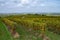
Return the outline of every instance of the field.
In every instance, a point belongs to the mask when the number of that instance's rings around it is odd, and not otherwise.
[[[50,16],[42,15],[38,14],[40,15],[36,14],[27,14],[23,15],[12,15],[8,16],[0,17],[0,40],[60,40],[60,16]]]
[[[0,40],[13,40],[13,39],[10,33],[7,28],[3,22],[2,23],[0,19]]]

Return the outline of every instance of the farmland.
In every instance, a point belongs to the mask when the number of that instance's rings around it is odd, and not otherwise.
[[[3,21],[2,23],[0,19],[0,40],[13,40],[13,39],[10,33],[7,28],[4,24]]]
[[[34,14],[26,14],[24,15],[13,15],[2,17],[0,19],[0,31],[1,29],[0,34],[0,39],[3,40],[48,40],[46,39],[51,40],[60,40],[60,16],[50,16],[42,15],[38,14],[40,15]],[[4,36],[3,37],[3,35],[4,35]],[[1,38],[1,36],[2,36],[2,37]],[[6,37],[5,38],[5,36],[6,36]]]

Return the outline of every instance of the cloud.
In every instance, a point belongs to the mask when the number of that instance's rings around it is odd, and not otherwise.
[[[21,4],[17,4],[16,7],[23,7],[23,5]]]
[[[29,0],[21,0],[21,3],[24,4],[28,4],[29,2]]]
[[[49,10],[50,12],[51,8],[53,12],[53,7],[55,11],[55,6],[57,11],[57,7],[59,10],[60,6],[60,1],[54,0],[56,1],[52,0],[0,0],[0,10],[1,10],[4,11],[2,10],[7,11],[13,11],[11,12],[16,11],[20,11],[18,12],[23,11],[27,11],[25,12],[29,11],[31,12],[35,11],[33,12],[37,11],[37,12],[42,10],[43,11],[48,11]]]
[[[12,8],[21,7],[25,7],[29,8],[33,6],[33,7],[36,6],[37,6],[38,0],[11,0],[7,1],[1,1],[5,3],[0,4],[2,5],[0,6],[4,6],[8,8]]]
[[[42,3],[42,4],[39,5],[41,6],[46,6],[46,5]]]
[[[21,2],[17,4],[17,7],[25,7],[30,8],[31,6],[35,6],[37,2],[36,0],[35,1],[31,0],[21,0]]]
[[[0,4],[1,7],[5,5],[4,4]]]
[[[10,8],[21,7],[29,5],[30,1],[28,0],[16,0],[18,1],[14,0],[10,0],[8,1],[2,1],[2,4],[0,1],[0,6],[4,6],[8,8]]]

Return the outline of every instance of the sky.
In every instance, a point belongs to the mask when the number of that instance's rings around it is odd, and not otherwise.
[[[43,12],[50,13],[48,12],[53,13],[60,13],[60,0],[0,0],[0,13],[43,13],[41,12],[45,13]]]

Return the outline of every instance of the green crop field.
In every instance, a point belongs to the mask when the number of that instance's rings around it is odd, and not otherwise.
[[[0,18],[0,40],[60,40],[60,16],[49,16],[43,15],[31,14],[28,14],[24,15],[15,15],[5,16]]]

